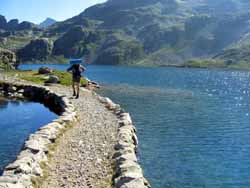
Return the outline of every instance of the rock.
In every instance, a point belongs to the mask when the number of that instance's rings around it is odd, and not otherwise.
[[[30,149],[32,152],[37,153],[40,151],[48,152],[46,151],[48,151],[48,147],[45,146],[48,144],[45,140],[46,139],[31,139],[27,141],[26,140],[25,147],[25,148]]]
[[[31,181],[32,178],[30,174],[29,175],[23,174],[22,174],[19,179],[18,184],[20,184],[20,185],[24,187],[22,188],[33,188],[32,183],[32,179]]]
[[[129,114],[127,113],[123,113],[120,115],[120,119],[119,123],[120,127],[128,125],[132,125],[132,120]]]
[[[59,83],[60,81],[59,77],[53,75],[52,74],[46,82],[47,83]]]
[[[30,30],[34,28],[35,26],[36,25],[30,22],[24,21],[19,24],[17,29],[20,30]]]
[[[33,40],[28,44],[24,47],[17,51],[17,55],[20,60],[24,62],[27,61],[37,60],[42,61],[47,60],[51,53],[53,46],[49,39],[44,38],[42,39],[37,39]]]
[[[32,168],[31,166],[33,162],[34,164],[34,161],[31,156],[27,156],[17,160],[13,163],[9,165],[5,168],[5,171],[14,171],[14,174],[18,174],[21,173],[26,174],[30,174],[32,172]]]
[[[18,184],[4,183],[0,183],[0,188],[27,188],[23,186],[24,185]]]
[[[7,68],[15,69],[14,68],[18,66],[15,53],[12,52],[8,50],[0,48],[0,67],[3,66]]]
[[[8,40],[6,40],[8,39],[4,37],[0,37],[0,42],[2,45],[6,45]]]
[[[0,29],[0,37],[2,37],[7,38],[11,36],[13,34],[9,31],[4,31]]]
[[[40,166],[39,165],[35,165],[37,166],[33,167],[32,172],[35,176],[43,176],[43,172]]]
[[[127,173],[128,172],[138,173],[142,174],[142,170],[139,164],[133,161],[131,161],[127,160],[127,161],[122,162],[117,169],[117,174],[120,176]]]
[[[64,126],[62,124],[55,122],[51,123],[48,124],[48,125],[41,128],[39,130],[49,129],[50,131],[51,132],[55,134],[60,130],[64,128]],[[52,132],[52,129],[56,129],[54,130]]]
[[[13,184],[17,183],[18,180],[17,177],[16,177],[5,175],[6,176],[1,176],[0,179],[0,184],[3,183],[9,183]]]
[[[63,56],[67,58],[74,57],[82,57],[83,53],[84,53],[85,47],[78,44],[82,41],[87,41],[89,42],[93,40],[93,43],[96,39],[95,40],[95,35],[91,32],[87,30],[84,30],[82,26],[77,26],[69,28],[67,32],[56,40],[54,43],[53,54],[54,55],[58,56],[59,55],[65,55]]]
[[[54,72],[54,70],[48,67],[41,67],[40,69],[39,67],[38,73],[41,74],[50,74]]]
[[[61,116],[60,120],[61,120],[66,123],[69,123],[75,120],[75,117],[72,115],[68,115],[66,116]]]
[[[19,24],[19,20],[17,19],[14,19],[10,20],[7,24],[7,29],[10,30],[16,30],[18,28]]]
[[[135,154],[136,153],[126,153],[128,154],[123,154],[119,157],[116,159],[116,163],[120,165],[124,163],[126,161],[132,161],[137,162],[138,160]]]
[[[7,25],[7,21],[5,17],[1,15],[0,16],[0,29],[6,29]]]
[[[117,188],[146,188],[146,185],[145,187],[144,182],[142,178],[138,178],[140,179],[134,179],[130,181],[123,183],[120,187],[118,186]]]

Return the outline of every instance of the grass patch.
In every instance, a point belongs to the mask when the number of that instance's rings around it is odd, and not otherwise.
[[[42,75],[37,74],[37,72],[35,71],[22,71],[24,72],[20,72],[16,73],[17,77],[18,77],[24,80],[32,82],[39,84],[44,84],[45,81],[47,81],[48,77],[46,77]]]
[[[6,73],[8,74],[8,75],[17,77],[24,80],[32,82],[38,84],[43,84],[48,80],[49,76],[50,75],[44,75],[40,74],[39,75],[37,71],[10,71]],[[60,80],[60,84],[66,86],[70,86],[72,83],[72,77],[71,73],[69,73],[65,71],[55,71],[51,74],[57,76]],[[81,81],[81,85],[87,85],[88,81],[84,78],[82,78]]]
[[[58,77],[59,77],[60,81],[61,86],[62,85],[69,86],[72,84],[72,74],[65,71],[56,71],[52,74],[54,75]],[[88,81],[84,78],[82,78],[81,81],[81,85],[87,85]]]

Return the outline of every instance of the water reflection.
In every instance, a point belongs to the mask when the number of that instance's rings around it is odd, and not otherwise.
[[[8,101],[2,97],[0,97],[0,111],[2,108],[6,108],[8,104]]]

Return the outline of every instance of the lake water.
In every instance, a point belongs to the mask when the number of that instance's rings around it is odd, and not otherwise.
[[[41,104],[29,102],[11,101],[7,101],[6,99],[0,98],[0,158],[0,175],[4,167],[16,159],[16,157],[22,148],[25,141],[31,133],[34,133],[37,129],[46,124],[57,118],[57,115],[51,112]]]
[[[146,176],[154,188],[250,188],[250,72],[171,68],[139,68],[104,66],[88,66],[87,77],[101,83],[104,87],[100,93],[111,98],[117,103],[121,104],[123,108],[130,112],[137,128],[140,144],[140,150],[139,157]],[[40,65],[37,66],[25,65],[21,69],[37,69]],[[62,65],[51,65],[55,68],[63,70],[68,66]]]

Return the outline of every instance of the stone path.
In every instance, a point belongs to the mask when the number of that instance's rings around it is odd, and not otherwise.
[[[67,96],[77,109],[79,118],[79,122],[72,128],[65,132],[58,142],[55,150],[52,156],[47,173],[47,177],[43,182],[42,188],[59,188],[63,187],[70,188],[112,188],[112,178],[114,171],[113,166],[114,168],[112,157],[115,151],[114,147],[116,143],[118,124],[118,120],[114,114],[106,109],[90,91],[82,91],[79,99],[72,99],[70,88],[60,87],[57,86],[50,88],[58,93],[59,93]]]
[[[59,188],[63,187],[68,188],[112,188],[112,178],[114,174],[114,161],[112,158],[115,152],[114,146],[117,142],[118,124],[118,119],[112,112],[107,110],[105,106],[88,90],[82,90],[79,99],[73,99],[71,88],[57,85],[54,85],[49,88],[59,94],[67,96],[77,109],[79,120],[75,125],[65,132],[57,142],[54,152],[52,153],[48,168],[45,173],[46,177],[43,182],[38,188]],[[14,77],[10,77],[0,73],[0,80],[4,80],[9,82],[28,83],[30,82],[20,80]]]

